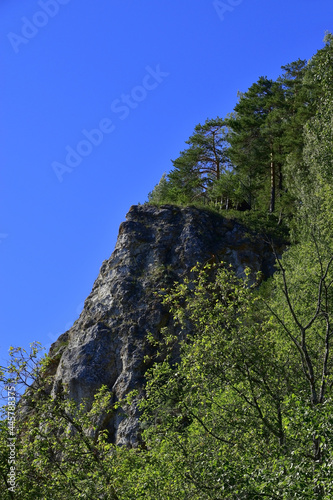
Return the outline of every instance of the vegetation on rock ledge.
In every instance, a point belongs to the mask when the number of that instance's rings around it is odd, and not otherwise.
[[[292,217],[291,229],[294,243],[277,263],[277,271],[271,279],[259,285],[237,277],[224,263],[196,267],[185,280],[162,292],[162,300],[184,335],[176,337],[166,328],[162,328],[160,338],[151,338],[158,352],[167,353],[163,362],[149,362],[145,397],[139,402],[142,413],[142,442],[137,448],[127,449],[111,445],[102,426],[117,405],[122,405],[125,413],[128,401],[113,403],[108,388],[101,387],[91,408],[76,405],[62,394],[50,392],[50,358],[37,362],[38,347],[33,346],[30,354],[12,348],[10,365],[0,371],[3,387],[30,387],[16,409],[15,448],[14,466],[18,472],[14,488],[10,484],[9,466],[12,415],[4,405],[1,422],[0,475],[3,499],[62,499],[67,498],[127,500],[168,500],[269,499],[273,500],[308,499],[330,500],[333,496],[333,404],[332,397],[333,375],[332,341],[333,337],[333,238],[332,234],[333,176],[333,68],[332,35],[327,34],[325,47],[307,64],[299,60],[285,67],[283,76],[275,82],[262,78],[241,96],[234,113],[224,120],[208,120],[204,126],[197,126],[188,147],[174,163],[174,170],[162,180],[148,198],[153,203],[206,203],[222,209],[247,209],[254,221],[258,213],[268,211],[277,223]],[[176,344],[182,354],[177,361],[173,355]]]

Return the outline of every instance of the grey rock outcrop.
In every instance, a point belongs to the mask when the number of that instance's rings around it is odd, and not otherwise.
[[[225,219],[211,212],[190,207],[182,208],[166,205],[159,207],[144,205],[132,206],[120,228],[115,250],[109,259],[103,262],[91,293],[86,300],[82,313],[71,329],[62,335],[51,347],[53,383],[53,393],[67,389],[70,397],[79,402],[84,398],[91,403],[97,390],[105,383],[112,394],[113,402],[120,400],[132,389],[142,390],[148,365],[145,356],[152,354],[152,348],[147,341],[148,331],[157,336],[161,328],[170,324],[171,320],[168,313],[161,304],[161,300],[155,292],[177,280],[181,280],[197,262],[202,263],[215,260],[230,262],[240,275],[247,265],[255,272],[262,271],[267,277],[274,271],[274,259],[271,248],[260,236],[252,234],[237,222]],[[138,443],[139,430],[138,411],[134,402],[128,410],[126,418],[120,410],[107,417],[101,416],[99,425],[109,430],[110,437],[116,444],[134,446]]]

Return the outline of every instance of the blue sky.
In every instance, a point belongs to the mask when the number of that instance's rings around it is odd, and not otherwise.
[[[303,1],[281,0],[228,0],[216,2],[212,0],[80,0],[2,0],[0,5],[1,67],[0,96],[1,100],[0,243],[0,365],[6,361],[9,345],[28,347],[30,342],[37,340],[47,347],[77,319],[102,264],[113,252],[119,227],[131,205],[146,201],[147,195],[183,149],[196,124],[231,112],[237,101],[237,90],[244,91],[261,76],[276,79],[281,72],[280,67],[299,58],[308,59],[323,46],[324,31],[333,29],[333,0]]]

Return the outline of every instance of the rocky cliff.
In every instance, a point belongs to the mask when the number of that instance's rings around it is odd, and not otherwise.
[[[70,397],[79,402],[85,397],[89,403],[101,385],[106,384],[112,394],[113,402],[120,400],[132,389],[142,390],[147,363],[144,358],[152,353],[152,348],[147,341],[147,332],[157,335],[162,327],[170,325],[172,320],[155,292],[177,280],[181,280],[197,262],[218,261],[222,260],[232,264],[237,273],[241,274],[246,266],[267,276],[273,273],[274,259],[270,246],[258,235],[252,234],[241,225],[211,212],[190,207],[182,208],[167,205],[159,207],[144,205],[132,206],[120,228],[116,247],[110,258],[103,263],[91,293],[86,300],[82,313],[71,329],[65,333],[51,346],[50,353],[52,359],[53,393],[68,389]],[[134,401],[126,416],[119,410],[107,417],[101,416],[99,425],[109,430],[112,441],[118,444],[136,445],[139,429],[138,412]]]

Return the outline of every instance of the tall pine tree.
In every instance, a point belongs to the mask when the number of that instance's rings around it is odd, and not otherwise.
[[[269,114],[274,108],[274,101],[277,97],[278,87],[270,80],[265,77],[260,77],[258,81],[252,85],[246,93],[240,95],[240,99],[234,109],[235,115],[228,120],[228,126],[232,129],[228,139],[231,145],[229,155],[247,191],[247,201],[251,208],[257,207],[260,195],[267,185],[269,178],[271,183],[270,210],[274,211],[275,199],[275,165],[273,155],[273,145],[276,133],[272,121],[269,126],[267,120]]]
[[[208,199],[207,193],[211,188],[215,181],[219,180],[222,174],[230,168],[230,164],[227,152],[228,148],[227,138],[227,132],[224,120],[218,117],[214,119],[207,119],[203,125],[199,124],[195,127],[194,132],[186,142],[190,146],[181,152],[179,157],[172,162],[174,167],[167,177],[167,186],[164,185],[164,193],[162,201],[166,201],[178,203],[190,203],[195,201]]]

